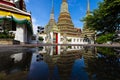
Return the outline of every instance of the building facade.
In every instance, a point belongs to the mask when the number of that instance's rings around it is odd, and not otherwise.
[[[14,0],[0,0],[0,34],[1,34],[7,31],[9,35],[10,34],[14,35],[14,40],[15,40],[21,43],[21,44],[26,43],[30,43],[31,39],[31,37],[33,34],[32,24],[31,19],[31,15],[30,13],[26,11],[26,7],[24,1],[25,0],[19,0],[15,2]]]

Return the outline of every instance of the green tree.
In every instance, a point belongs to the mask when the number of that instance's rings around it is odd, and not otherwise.
[[[90,27],[88,28],[91,28],[95,30],[100,31],[102,33],[107,33],[105,32],[110,33],[116,32],[115,31],[120,29],[120,9],[119,11],[120,5],[120,0],[103,0],[103,2],[99,3],[99,5],[98,9],[95,9],[92,13],[92,15],[89,15],[83,19],[83,20],[87,22],[87,24],[86,25]]]
[[[43,37],[39,37],[38,39],[39,41],[43,41],[44,40]]]
[[[98,37],[96,41],[98,43],[106,43],[108,41],[112,41],[113,39],[113,33],[108,33],[110,34],[104,34]]]

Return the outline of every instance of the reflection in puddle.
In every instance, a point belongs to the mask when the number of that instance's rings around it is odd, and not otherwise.
[[[71,80],[89,80],[88,75],[84,68],[85,68],[84,59],[82,58],[80,59],[75,60],[75,61],[73,65],[71,77]]]
[[[119,80],[120,78],[119,74],[120,70],[120,61],[119,63],[120,55],[119,57],[120,52],[118,55],[117,53],[119,52],[114,51],[114,48],[100,47],[102,48],[98,47],[97,49],[98,53],[97,56],[98,54],[97,58],[94,58],[90,59],[88,63],[87,63],[89,68],[87,68],[87,70],[91,76],[96,77],[96,79],[101,80]]]
[[[120,79],[119,75],[118,75],[120,71],[119,66],[120,68],[120,63],[119,48],[100,48],[90,47],[72,46],[43,46],[43,47],[27,49],[20,52],[12,53],[2,53],[1,51],[0,56],[0,80],[118,80]]]
[[[30,70],[28,76],[28,80],[41,80],[39,79],[44,80],[48,80],[49,76],[49,69],[47,63],[43,61],[35,61],[37,62],[33,62],[30,67]]]
[[[72,49],[70,49],[66,46],[45,46],[47,47],[43,47],[47,49],[43,49],[42,51],[42,49],[36,53],[33,54],[32,61],[29,74],[29,80],[35,79],[36,80],[41,80],[39,79],[46,80],[70,80],[68,79],[75,80],[72,78],[76,77],[71,74],[74,74],[74,68],[75,68],[78,66],[75,64],[78,64],[79,67],[79,64],[77,62],[81,61],[80,62],[81,64],[85,64],[84,63],[83,61],[85,61],[80,59],[82,59],[82,55],[79,49],[82,47],[78,47],[78,50],[77,48],[75,49],[70,48]],[[83,69],[85,68],[81,68],[79,71]],[[46,54],[45,52],[44,50],[46,50]],[[76,66],[72,66],[75,65],[76,65]],[[73,48],[75,48],[74,46]],[[39,70],[38,68],[39,66]],[[79,76],[78,74],[77,76]],[[86,74],[87,76],[87,73]]]
[[[5,55],[4,53],[6,52],[0,53],[0,80],[25,80],[28,72],[29,70],[31,59],[32,55],[31,51],[26,52],[22,51],[19,53],[11,53],[7,54],[7,51]]]

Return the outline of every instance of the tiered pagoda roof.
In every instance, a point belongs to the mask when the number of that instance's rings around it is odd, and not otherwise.
[[[87,26],[87,22],[85,22],[83,28],[82,34],[81,37],[85,37],[86,36],[92,39],[95,34],[95,31],[91,29]],[[91,15],[90,10],[90,4],[89,0],[88,0],[87,9],[86,16],[87,16]]]
[[[0,0],[0,4],[2,4],[13,7],[17,8],[21,10],[26,11],[26,6],[24,0],[16,0],[18,1],[10,0]]]
[[[25,9],[24,0],[19,0],[16,2],[15,2],[12,0],[0,0],[0,16],[1,24],[3,20],[4,22],[4,19],[9,19],[19,24],[19,23],[23,24],[24,23],[28,25],[29,26],[31,27],[28,27],[31,32],[33,32],[32,29],[31,18],[31,14],[30,13],[25,11]],[[17,4],[15,3],[19,3],[20,8],[21,6],[22,5],[23,5],[21,9],[15,5]]]
[[[81,34],[81,30],[76,28],[74,28],[74,24],[73,23],[70,15],[68,9],[68,5],[66,0],[63,0],[62,2],[60,15],[59,16],[57,25],[60,30],[60,31],[62,35],[66,34],[68,36],[80,36]]]
[[[14,6],[15,8],[15,4],[13,2],[6,0],[0,0],[0,4],[5,4],[10,6]]]
[[[59,32],[59,30],[57,26],[57,24],[54,18],[54,7],[52,2],[52,10],[50,15],[50,19],[48,23],[45,28],[45,33],[48,33],[52,31],[53,32]]]

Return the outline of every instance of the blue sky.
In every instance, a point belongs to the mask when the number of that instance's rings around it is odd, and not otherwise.
[[[27,10],[31,12],[32,16],[33,25],[34,27],[34,32],[36,33],[37,26],[43,26],[43,27],[48,23],[50,16],[52,5],[52,0],[25,0],[26,4]],[[83,24],[84,23],[79,21],[85,16],[87,7],[87,0],[67,0],[69,6],[69,10],[74,26],[82,29],[83,25]],[[62,1],[63,0],[54,0],[54,7],[55,19],[57,23],[60,12],[60,8]],[[90,10],[92,11],[98,7],[98,2],[103,1],[101,0],[90,0]]]

